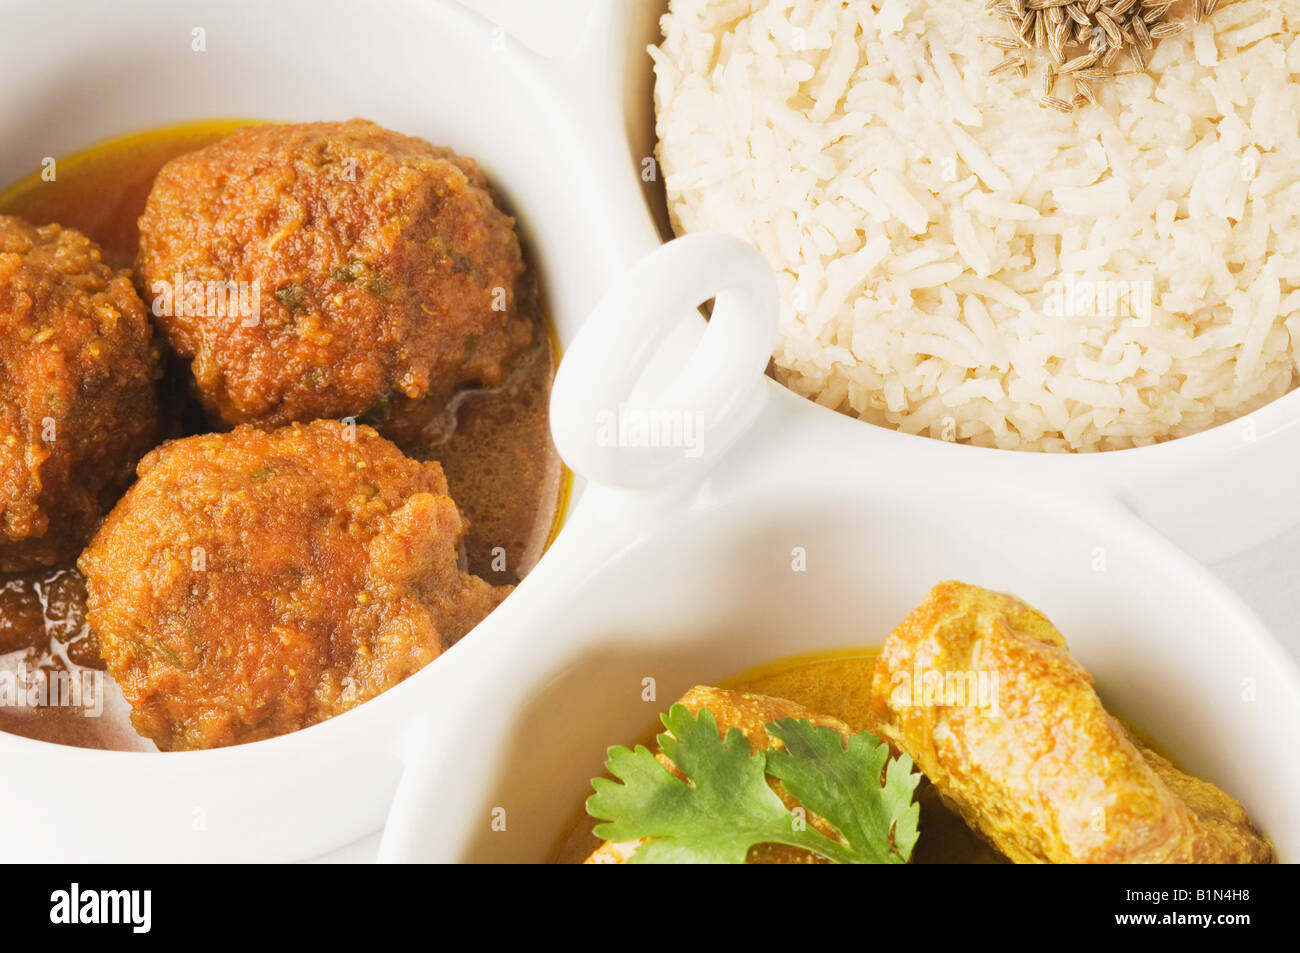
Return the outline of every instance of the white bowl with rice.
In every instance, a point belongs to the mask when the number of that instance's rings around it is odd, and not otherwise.
[[[891,440],[863,428],[902,467],[915,452],[941,466],[966,467],[985,449],[1035,451],[999,465],[1055,485],[1117,497],[1203,560],[1222,559],[1300,521],[1294,475],[1300,468],[1300,163],[1300,0],[1230,3],[1198,23],[1192,3],[1169,4],[1162,20],[1186,28],[1153,44],[1145,71],[1091,84],[1096,101],[1067,113],[1040,106],[1046,50],[1010,52],[981,37],[1012,35],[978,0],[894,0],[847,3],[674,0],[653,47],[657,143],[638,143],[659,157],[674,231],[727,231],[756,245],[777,271],[782,295],[781,334],[774,356],[776,376],[796,393],[889,430],[963,445],[935,457],[928,442]],[[632,100],[630,126],[646,129],[651,103]],[[1013,56],[1025,58],[1027,69],[991,71]],[[1054,80],[1058,100],[1069,92],[1069,77]]]

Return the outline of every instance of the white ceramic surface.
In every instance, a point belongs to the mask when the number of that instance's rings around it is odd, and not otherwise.
[[[1300,829],[1280,791],[1296,790],[1292,728],[1300,718],[1300,683],[1292,663],[1237,600],[1195,563],[1126,512],[1123,500],[1201,555],[1227,553],[1296,519],[1297,394],[1253,415],[1253,441],[1238,424],[1166,446],[1084,459],[979,451],[876,430],[799,400],[769,381],[754,383],[766,393],[762,417],[727,452],[668,488],[645,492],[596,486],[584,494],[554,548],[501,608],[438,662],[373,702],[305,732],[233,749],[165,755],[80,751],[0,734],[0,858],[11,861],[74,859],[268,860],[313,857],[378,829],[393,806],[383,852],[388,859],[542,859],[609,745],[640,733],[658,708],[640,702],[640,678],[656,677],[661,701],[686,686],[796,651],[879,640],[933,582],[950,575],[1021,593],[1055,618],[1118,709],[1249,805],[1288,857],[1300,857]],[[208,115],[312,119],[361,115],[477,156],[518,215],[542,275],[551,314],[566,346],[603,292],[660,242],[639,162],[648,152],[648,74],[640,47],[652,37],[655,3],[599,0],[563,59],[545,60],[450,2],[393,0],[360,8],[340,0],[146,0],[89,8],[71,0],[1,1],[0,75],[8,92],[0,119],[0,168],[9,178],[110,135]],[[687,313],[650,368],[675,368],[704,333],[703,321]],[[792,547],[808,549],[808,573],[790,572]],[[488,811],[507,808],[507,833],[491,833]],[[206,53],[190,48],[196,28],[206,30]],[[1246,678],[1255,679],[1255,702],[1240,700]],[[599,366],[571,365],[596,382]],[[1100,549],[1107,569],[1092,571]]]
[[[549,408],[556,447],[573,471],[602,485],[627,489],[661,488],[683,483],[707,468],[749,428],[765,408],[769,382],[763,377],[774,345],[777,326],[777,288],[770,268],[751,246],[725,235],[693,235],[668,243],[640,260],[589,316],[563,358],[569,372],[557,375]],[[658,389],[638,387],[648,367],[661,353],[661,346],[697,303],[715,299],[709,322],[688,362]]]

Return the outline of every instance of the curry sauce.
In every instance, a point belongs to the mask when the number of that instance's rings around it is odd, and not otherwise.
[[[758,668],[726,681],[722,687],[789,699],[815,712],[837,718],[858,731],[869,730],[871,686],[877,651],[873,649],[862,649],[853,654],[842,653],[801,656]],[[920,835],[913,852],[913,863],[1005,863],[1001,855],[971,831],[963,820],[944,806],[932,786],[924,780],[915,795],[921,808]]]
[[[416,456],[442,463],[453,499],[469,524],[462,557],[469,571],[496,585],[516,583],[534,566],[559,529],[570,480],[550,440],[547,411],[558,346],[545,318],[539,314],[538,344],[515,362],[508,380],[493,389],[466,389],[456,393]],[[105,674],[85,622],[84,585],[74,566],[0,578],[0,683],[23,695],[34,683],[99,685],[99,694],[87,693],[84,705],[55,704],[31,706],[0,698],[0,730],[49,741],[89,747],[139,749],[152,748],[131,730],[125,701]],[[219,119],[176,125],[107,141],[54,163],[52,181],[39,171],[0,194],[0,211],[39,225],[54,222],[79,230],[101,245],[105,261],[116,268],[132,268],[139,243],[138,222],[158,170],[171,159],[219,140],[251,120]],[[191,391],[187,366],[168,355],[159,389],[163,437],[182,437],[214,429]]]

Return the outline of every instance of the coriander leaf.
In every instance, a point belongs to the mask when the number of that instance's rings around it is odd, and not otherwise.
[[[846,818],[854,839],[845,836],[846,844],[823,835],[787,809],[766,781],[773,751],[751,753],[748,739],[735,728],[720,739],[714,715],[705,707],[696,715],[678,703],[661,719],[669,732],[658,736],[659,749],[688,780],[677,778],[644,745],[631,750],[621,746],[610,748],[606,767],[616,780],[598,778],[593,781],[594,794],[587,801],[587,813],[603,821],[593,832],[602,839],[620,842],[647,839],[630,857],[631,863],[743,863],[751,846],[770,842],[805,849],[839,863],[902,862],[915,842],[916,809],[912,807],[910,835],[906,809],[917,780],[910,775],[910,761],[891,763],[891,780],[883,793],[878,779],[889,750],[883,749],[874,776],[856,769],[855,752],[874,752],[877,739],[867,734],[857,747],[845,752],[839,733],[829,728],[839,758],[817,734],[809,736],[821,743],[811,751],[813,762],[803,774],[829,770],[827,782],[835,791],[834,797],[818,797],[819,803],[835,805],[839,817]],[[867,818],[882,813],[891,820],[882,826],[860,823],[852,811],[837,808],[858,799],[886,800],[886,807],[866,809]],[[792,734],[802,753],[794,759],[805,757],[809,747],[797,731]],[[897,853],[889,848],[891,827],[897,843],[907,845]],[[900,813],[894,802],[901,797],[903,806]],[[810,722],[796,723],[816,732]],[[865,842],[874,835],[879,843]]]
[[[670,733],[657,736],[662,751],[690,781],[686,783],[667,770],[647,748],[611,747],[606,767],[622,784],[606,778],[597,778],[586,808],[592,816],[609,821],[594,828],[596,836],[615,841],[655,838],[635,851],[633,863],[742,863],[751,845],[771,840],[771,830],[790,830],[790,815],[765,780],[763,754],[750,752],[749,742],[736,728],[720,739],[713,713],[703,708],[697,718],[682,704],[675,704],[661,720]]]
[[[912,799],[921,775],[913,772],[911,758],[905,754],[890,761],[888,746],[867,731],[850,736],[846,750],[842,735],[833,728],[815,725],[806,720],[788,718],[767,726],[770,733],[784,744],[784,750],[772,749],[767,752],[767,771],[782,781],[787,792],[806,808],[834,826],[858,863],[907,863],[918,836],[919,806]]]

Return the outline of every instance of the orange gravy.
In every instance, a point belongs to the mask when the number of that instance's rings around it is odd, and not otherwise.
[[[557,345],[544,318],[540,318],[539,346],[521,360],[509,380],[494,390],[467,390],[457,395],[448,410],[443,433],[420,456],[442,462],[452,496],[470,524],[463,550],[469,570],[496,584],[516,584],[537,562],[558,530],[571,480],[550,440],[548,412],[550,388],[557,360]],[[131,730],[125,699],[102,670],[96,644],[84,621],[84,583],[74,566],[42,572],[0,576],[0,731],[82,747],[154,750]],[[36,172],[0,194],[0,214],[15,215],[35,224],[57,223],[80,230],[102,246],[106,262],[118,268],[132,268],[140,239],[137,224],[158,170],[171,159],[214,142],[252,120],[221,119],[181,124],[110,140],[55,162],[52,182]],[[187,367],[169,356],[160,387],[161,428],[167,438],[213,430],[190,391]],[[59,704],[26,704],[26,698],[52,700],[59,695]],[[66,686],[75,681],[79,686],[70,697]],[[69,697],[87,704],[67,704]]]

